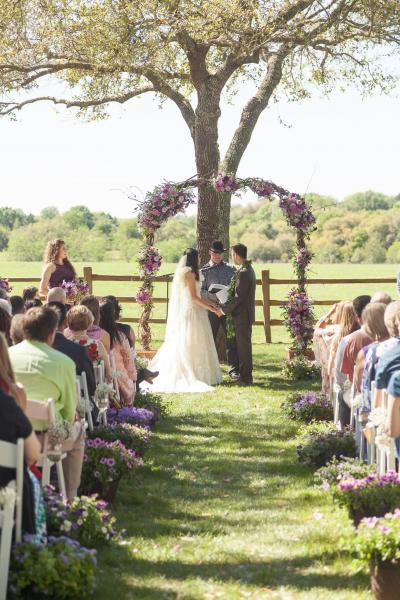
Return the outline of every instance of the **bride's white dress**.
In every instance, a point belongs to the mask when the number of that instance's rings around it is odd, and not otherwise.
[[[168,314],[165,341],[151,362],[149,368],[153,371],[160,371],[158,376],[151,387],[151,391],[173,393],[186,392],[202,392],[213,391],[213,386],[222,381],[222,375],[210,325],[208,317],[208,311],[193,302],[185,282],[185,274],[192,269],[186,266],[186,256],[180,262],[174,276]],[[200,296],[200,282],[196,282],[198,296]]]

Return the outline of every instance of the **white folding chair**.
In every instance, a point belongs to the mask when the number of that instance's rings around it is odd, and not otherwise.
[[[0,441],[0,466],[5,468],[16,469],[16,480],[11,484],[16,490],[16,541],[21,542],[22,510],[23,479],[24,475],[24,441],[22,438],[17,440],[17,444],[13,444],[8,442]]]
[[[0,600],[6,600],[7,592],[9,566],[12,543],[12,534],[14,522],[14,512],[15,516],[16,541],[21,542],[22,518],[23,484],[24,470],[23,471],[24,459],[24,441],[21,437],[16,444],[0,441],[0,467],[16,469],[16,479],[10,482],[6,488],[0,489],[0,496],[1,500],[0,509],[0,527],[1,531],[0,544]]]
[[[48,433],[44,430],[44,435],[42,451],[37,465],[42,466],[42,488],[50,484],[50,472],[52,465],[56,466],[57,475],[59,490],[62,495],[66,498],[66,491],[65,482],[62,465],[62,461],[66,456],[61,449],[54,449],[49,447]],[[48,426],[56,424],[55,413],[54,399],[48,399],[47,402],[43,402],[34,400],[28,400],[26,414],[30,420],[42,421]]]
[[[85,419],[87,422],[88,427],[90,431],[93,431],[93,423],[91,407],[90,400],[87,383],[86,373],[82,371],[81,375],[77,375],[76,379],[78,402],[83,401],[85,406]]]
[[[104,383],[105,379],[105,374],[104,376],[105,371],[104,366],[104,361],[101,360],[96,363],[93,364],[96,386],[100,384]]]

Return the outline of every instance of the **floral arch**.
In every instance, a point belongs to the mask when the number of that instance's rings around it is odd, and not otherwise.
[[[313,319],[312,306],[306,290],[307,271],[313,255],[307,245],[311,233],[315,228],[315,217],[310,206],[304,198],[298,194],[290,192],[272,182],[258,178],[240,179],[220,172],[212,182],[217,192],[224,193],[239,193],[247,189],[251,190],[260,198],[277,199],[288,225],[297,234],[292,254],[294,271],[297,277],[297,286],[290,291],[283,307],[285,325],[291,337],[295,354],[300,355],[306,350],[312,340],[313,330]],[[144,200],[137,202],[138,223],[144,237],[144,243],[137,254],[140,272],[143,282],[136,295],[136,300],[143,308],[139,324],[139,333],[142,347],[145,351],[150,349],[151,339],[150,319],[153,306],[152,298],[154,280],[161,266],[162,258],[154,244],[156,231],[170,218],[185,211],[187,207],[195,202],[194,188],[198,186],[198,180],[193,178],[181,183],[165,182],[146,194]]]

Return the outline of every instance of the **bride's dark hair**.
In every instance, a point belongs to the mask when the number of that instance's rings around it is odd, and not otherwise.
[[[187,267],[190,267],[192,271],[195,275],[195,278],[198,282],[199,278],[199,261],[198,252],[196,249],[192,248],[188,248],[185,252],[186,258],[187,262],[186,263]]]

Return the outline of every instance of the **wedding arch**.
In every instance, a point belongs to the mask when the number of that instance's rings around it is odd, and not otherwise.
[[[307,271],[313,255],[307,245],[311,233],[315,228],[315,218],[310,205],[305,198],[296,193],[292,193],[270,181],[259,178],[236,178],[226,173],[219,173],[212,183],[218,193],[240,193],[247,189],[251,190],[260,198],[277,199],[289,227],[293,229],[296,235],[292,255],[293,268],[297,278],[297,286],[290,290],[283,308],[285,325],[292,339],[292,346],[295,354],[300,355],[306,350],[312,340],[313,330],[313,319],[312,304],[307,294],[306,286],[307,280]],[[143,282],[136,295],[136,302],[143,306],[139,324],[139,334],[143,350],[150,350],[151,336],[150,320],[153,307],[152,301],[155,278],[161,266],[162,258],[160,252],[154,245],[156,232],[165,222],[177,214],[185,211],[187,207],[195,202],[194,188],[198,186],[199,180],[194,177],[183,182],[177,183],[165,182],[148,192],[143,200],[135,199],[137,204],[138,224],[143,234],[144,242],[138,253],[138,264]]]

